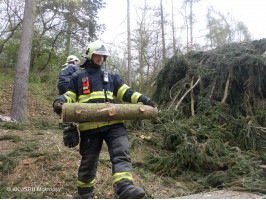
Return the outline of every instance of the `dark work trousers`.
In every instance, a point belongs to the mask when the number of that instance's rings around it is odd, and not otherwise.
[[[78,172],[78,194],[84,194],[92,192],[94,187],[94,184],[98,162],[99,157],[103,142],[104,139],[106,142],[110,156],[110,158],[112,165],[112,174],[128,173],[132,174],[132,166],[130,158],[129,147],[129,138],[125,128],[123,124],[117,124],[106,127],[102,127],[98,133],[90,133],[90,131],[81,131],[80,134],[81,138],[80,147],[80,153],[82,157],[81,163]]]

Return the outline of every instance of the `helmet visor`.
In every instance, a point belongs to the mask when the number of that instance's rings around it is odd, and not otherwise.
[[[108,51],[103,44],[101,47],[93,52],[93,54],[102,55],[106,56],[110,56],[109,52]]]

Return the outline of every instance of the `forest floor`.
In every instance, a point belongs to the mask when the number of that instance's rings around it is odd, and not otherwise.
[[[0,198],[27,198],[40,199],[44,198],[67,199],[79,198],[76,188],[76,178],[80,160],[80,156],[78,152],[78,147],[71,149],[64,146],[62,142],[62,130],[50,127],[47,129],[43,128],[29,127],[22,130],[16,130],[5,128],[0,128],[0,137],[4,135],[6,139],[0,141],[0,153],[7,155],[6,163],[0,163],[3,166],[9,165],[9,170],[0,171],[1,188],[0,193]],[[188,183],[176,180],[170,177],[161,177],[149,171],[145,166],[142,155],[142,149],[136,147],[131,152],[134,171],[133,175],[135,180],[136,185],[144,188],[147,193],[146,198],[153,199],[166,199],[173,198],[196,199],[251,199],[266,198],[266,196],[261,196],[253,193],[230,191],[219,191],[193,194],[193,183]],[[94,198],[105,199],[113,199],[117,197],[113,193],[111,173],[111,166],[106,145],[104,145],[100,157],[96,180],[97,180]],[[138,133],[131,133],[133,137],[137,137]]]
[[[77,172],[80,161],[80,156],[78,152],[78,147],[69,149],[62,144],[62,130],[50,127],[46,129],[38,127],[28,127],[21,130],[16,130],[2,127],[0,130],[0,151],[2,156],[5,155],[7,159],[1,162],[3,169],[0,174],[1,198],[78,198],[76,187]],[[131,152],[134,169],[133,175],[135,180],[136,185],[143,187],[147,192],[147,198],[168,198],[182,195],[186,195],[190,193],[187,184],[179,182],[168,177],[160,177],[145,169],[142,165],[142,154],[141,149],[137,148]],[[100,157],[96,181],[97,179],[95,194],[95,198],[106,199],[116,198],[113,193],[111,173],[111,166],[106,145],[104,145]]]
[[[26,124],[21,124],[6,122],[0,122],[0,199],[18,198],[22,199],[26,198],[39,199],[47,198],[60,199],[74,199],[79,198],[76,187],[77,173],[81,157],[78,151],[78,147],[72,148],[68,148],[63,145],[62,138],[62,130],[58,126],[58,116],[52,110],[52,104],[54,97],[50,94],[53,88],[47,87],[41,84],[29,84],[28,103],[28,114],[30,121]],[[196,196],[188,196],[197,193],[197,185],[193,182],[186,182],[181,179],[157,175],[152,172],[145,163],[145,155],[150,151],[155,151],[151,146],[142,139],[144,135],[151,135],[151,133],[133,129],[128,129],[130,139],[131,155],[133,166],[133,174],[136,185],[143,188],[146,192],[146,198],[152,199],[187,198],[193,197],[201,199],[211,197],[207,195],[217,194],[211,198],[223,197],[223,199],[228,198],[235,198],[237,192],[225,191],[217,191],[214,189],[205,190],[213,193],[201,193]],[[96,180],[95,199],[111,199],[116,198],[113,191],[111,173],[111,165],[106,145],[104,144],[100,157]],[[13,82],[12,79],[0,72],[0,115],[9,116],[11,107]],[[266,197],[250,193],[244,193],[238,192],[238,199],[261,198]]]

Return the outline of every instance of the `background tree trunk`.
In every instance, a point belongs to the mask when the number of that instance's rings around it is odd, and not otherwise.
[[[11,117],[15,119],[20,122],[24,122],[27,121],[27,101],[28,81],[28,77],[30,61],[31,48],[33,31],[34,13],[35,8],[35,4],[34,0],[25,0],[24,16],[23,19],[22,33],[19,51],[17,63],[17,67],[16,72],[13,93],[12,100],[11,113]]]
[[[143,87],[142,88],[143,84],[143,79],[144,63],[144,58],[143,60],[144,55],[143,40],[143,24],[141,24],[139,31],[139,50],[138,48],[139,54],[139,92],[141,92]]]
[[[193,6],[193,2],[194,1],[190,0],[190,14],[189,18],[190,28],[190,52],[193,48],[193,8],[192,10]]]
[[[176,50],[176,43],[175,34],[175,30],[174,15],[174,7],[173,0],[171,1],[172,5],[172,27],[173,37],[172,35],[173,39],[173,54],[175,54]]]
[[[72,23],[70,19],[68,19],[67,26],[67,31],[66,35],[67,33],[66,40],[66,44],[65,55],[67,58],[70,54],[71,37]]]
[[[127,0],[127,25],[128,41],[128,83],[129,87],[132,87],[131,80],[131,37],[130,22],[130,0]]]
[[[162,39],[163,53],[163,63],[165,62],[166,58],[166,54],[165,39],[164,26],[164,22],[163,7],[162,0],[160,2],[161,16],[161,23],[162,35]]]

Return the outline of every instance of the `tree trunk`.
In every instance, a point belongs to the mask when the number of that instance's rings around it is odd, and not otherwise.
[[[173,0],[172,1],[172,25],[173,39],[173,54],[175,54],[176,50],[176,45],[175,32],[174,17],[174,7]]]
[[[65,103],[62,107],[62,116],[63,122],[78,122],[101,121],[124,120],[132,120],[153,119],[158,116],[158,109],[153,107],[141,104],[121,104],[99,103]]]
[[[131,78],[131,34],[130,30],[131,32],[130,27],[130,0],[127,0],[127,24],[128,40],[128,83],[129,87],[132,87]]]
[[[11,117],[15,119],[19,122],[27,122],[27,101],[28,81],[28,77],[30,61],[31,48],[33,31],[34,16],[34,12],[35,8],[34,0],[26,0],[25,3],[23,22],[22,29],[22,34],[20,42],[20,46],[18,56],[16,72],[12,100],[11,113]]]
[[[161,23],[162,37],[163,54],[163,63],[165,63],[166,59],[166,53],[165,40],[164,25],[164,20],[163,11],[163,7],[162,0],[160,1],[161,15]]]
[[[193,5],[193,1],[191,0],[190,3],[190,21],[189,19],[190,23],[190,52],[193,48],[193,13],[192,9]]]
[[[143,20],[141,24],[140,23],[139,36],[139,48],[138,50],[139,54],[138,58],[139,56],[139,90],[137,91],[141,92],[142,91],[143,81],[143,76],[144,60],[143,58],[144,56],[143,38],[143,27],[144,25]]]
[[[71,33],[72,27],[72,23],[70,19],[68,19],[67,26],[68,26],[67,29],[67,34],[66,32],[67,36],[66,39],[66,43],[65,56],[68,57],[70,53],[71,39]]]

